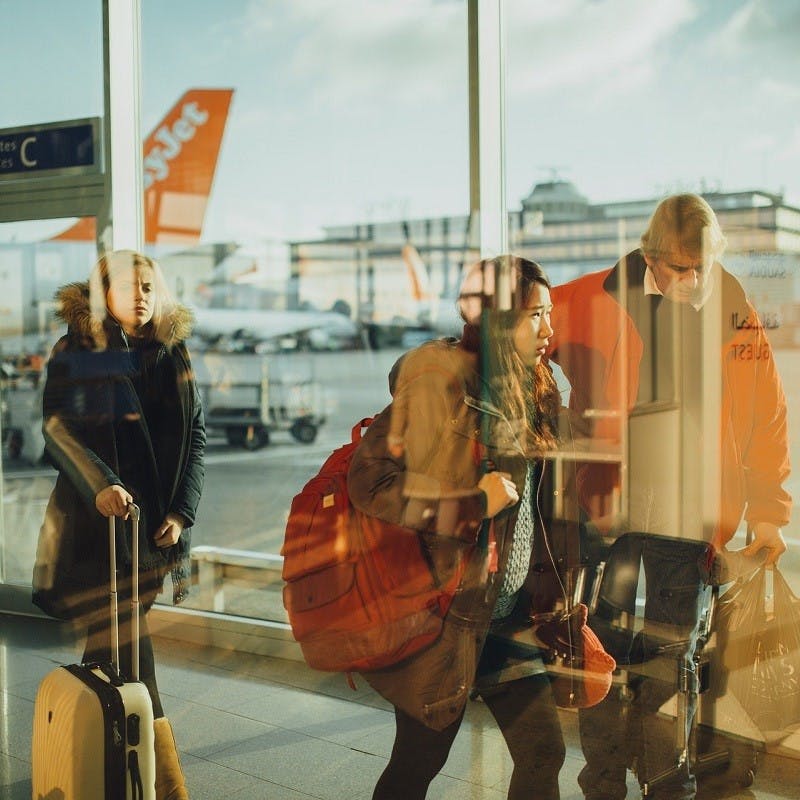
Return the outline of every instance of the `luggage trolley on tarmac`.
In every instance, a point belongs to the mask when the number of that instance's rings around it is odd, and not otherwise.
[[[309,444],[315,440],[320,427],[326,420],[322,388],[314,379],[311,361],[292,355],[282,356],[247,353],[224,353],[209,350],[195,355],[193,361],[197,384],[201,395],[207,428],[223,430],[229,444],[255,450],[267,445],[273,431],[288,431],[296,441]]]

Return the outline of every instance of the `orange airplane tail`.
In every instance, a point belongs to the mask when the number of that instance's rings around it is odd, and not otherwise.
[[[431,294],[429,286],[429,281],[424,264],[416,248],[408,242],[401,248],[401,257],[405,265],[410,286],[412,299],[417,302],[426,301],[431,299]]]
[[[145,240],[146,244],[196,244],[200,238],[228,113],[233,94],[233,89],[189,89],[177,102],[146,139],[144,146],[144,192]],[[94,218],[82,218],[68,229],[51,239],[57,241],[96,241],[96,227]]]

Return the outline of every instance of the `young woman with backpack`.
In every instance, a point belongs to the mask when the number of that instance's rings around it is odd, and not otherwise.
[[[396,735],[391,757],[375,788],[372,800],[423,800],[432,781],[446,761],[472,690],[481,696],[500,727],[514,764],[507,798],[558,800],[558,776],[566,752],[549,679],[534,649],[519,647],[507,631],[530,625],[530,599],[523,586],[528,576],[535,537],[543,535],[539,501],[544,454],[556,446],[560,396],[544,355],[550,338],[550,284],[539,264],[511,255],[480,262],[467,271],[459,301],[465,324],[461,338],[429,342],[404,355],[389,375],[393,402],[369,427],[351,463],[348,484],[352,504],[367,513],[417,531],[432,568],[443,584],[459,568],[465,573],[445,619],[441,637],[427,649],[393,666],[363,674],[367,681],[395,707]],[[510,309],[501,311],[500,288],[510,289]]]

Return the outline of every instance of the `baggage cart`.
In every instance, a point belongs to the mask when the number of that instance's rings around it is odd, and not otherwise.
[[[255,450],[269,444],[271,431],[288,431],[296,441],[307,444],[315,440],[320,426],[326,421],[322,389],[314,379],[311,363],[301,357],[207,351],[195,355],[193,360],[197,384],[201,395],[207,428],[223,431],[229,444]]]

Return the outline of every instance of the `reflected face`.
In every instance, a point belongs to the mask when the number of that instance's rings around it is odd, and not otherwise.
[[[154,276],[152,268],[144,266],[127,268],[123,267],[114,271],[106,297],[107,308],[128,335],[134,335],[151,320],[154,312],[154,298],[153,284]]]
[[[535,283],[529,297],[522,317],[514,330],[513,339],[516,350],[526,365],[536,367],[541,361],[553,332],[550,323],[550,317],[552,306],[549,290],[543,284]]]
[[[710,261],[704,262],[702,257],[687,252],[679,248],[671,248],[657,257],[645,255],[645,260],[652,272],[657,286],[664,296],[673,302],[684,303],[699,302],[702,298],[709,274],[711,265]]]

